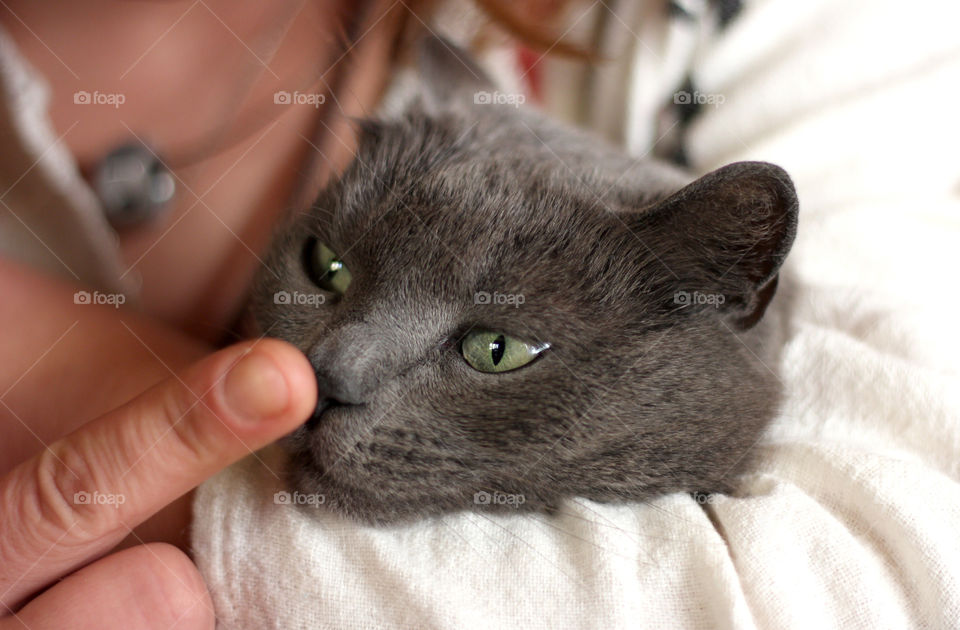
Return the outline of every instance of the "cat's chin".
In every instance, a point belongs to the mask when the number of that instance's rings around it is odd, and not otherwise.
[[[317,517],[328,515],[331,511],[348,519],[371,525],[382,525],[415,519],[415,514],[405,515],[389,507],[389,496],[381,489],[368,489],[356,484],[356,479],[347,471],[337,465],[344,461],[343,452],[336,448],[335,429],[330,425],[335,409],[319,411],[309,422],[280,442],[287,454],[286,471],[286,486],[291,495],[300,498],[298,503],[305,507],[304,512]]]
[[[426,495],[421,487],[418,493],[408,488],[386,484],[361,485],[351,471],[337,468],[337,459],[328,463],[313,454],[295,434],[281,443],[287,453],[286,476],[286,489],[296,498],[295,503],[311,516],[326,517],[331,511],[345,518],[362,524],[380,526],[391,525],[402,526],[425,518],[442,517],[465,512],[492,512],[504,514],[516,514],[537,511],[549,513],[555,510],[556,504],[531,495],[529,500],[521,504],[491,500],[497,493],[448,488],[432,487]]]
[[[343,482],[321,463],[311,459],[305,463],[303,454],[292,454],[288,477],[288,485],[290,492],[303,498],[300,502],[305,513],[318,518],[327,517],[332,512],[346,519],[367,525],[380,526],[410,522],[423,515],[393,508],[376,492],[371,492]]]

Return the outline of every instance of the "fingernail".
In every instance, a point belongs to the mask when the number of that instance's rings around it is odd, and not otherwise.
[[[287,408],[289,401],[289,392],[286,379],[272,360],[257,352],[253,352],[244,357],[230,370],[225,380],[225,398],[229,409],[242,418],[252,421],[260,421],[277,415]]]

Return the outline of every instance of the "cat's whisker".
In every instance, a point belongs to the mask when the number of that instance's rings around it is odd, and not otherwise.
[[[612,550],[607,546],[599,544],[593,541],[578,535],[557,525],[555,519],[543,518],[534,515],[529,518],[560,533],[585,543],[599,550],[605,554],[627,560],[634,560],[635,557],[625,555]],[[586,522],[594,523],[588,520]]]
[[[464,536],[457,529],[446,522],[445,517],[436,517],[435,520],[453,533],[459,538],[472,550],[481,558],[486,556],[479,550]]]
[[[537,555],[555,568],[560,573],[569,579],[574,582],[584,587],[588,586],[582,578],[572,576],[568,573],[558,564],[522,537],[518,535],[508,527],[501,524],[480,512],[469,515],[467,521],[472,523],[476,527],[483,533],[495,540],[497,539],[483,531],[472,517],[478,517],[486,521],[506,533],[511,537],[522,543]]]
[[[708,527],[699,522],[695,522],[680,516],[656,504],[654,499],[642,499],[637,502],[642,504],[648,508],[662,513],[674,520],[678,520],[695,528],[703,527],[706,530],[713,531],[714,529],[712,525]],[[644,534],[644,538],[674,542],[682,540],[678,538],[669,536],[656,536]],[[600,517],[606,519],[605,516],[581,502],[578,497],[571,500],[571,501]],[[581,518],[588,521],[590,520],[572,513],[567,513],[574,518]],[[599,522],[589,521],[598,525],[602,525]],[[633,541],[639,543],[639,538]],[[631,533],[624,530],[624,533]]]

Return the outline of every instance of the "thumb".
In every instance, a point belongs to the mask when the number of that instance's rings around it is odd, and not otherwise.
[[[13,470],[0,481],[0,507],[5,515],[0,525],[0,607],[15,608],[26,596],[113,547],[136,525],[226,466],[294,429],[308,417],[316,405],[316,380],[307,359],[294,347],[281,341],[266,339],[234,346],[214,354],[151,389],[125,405],[89,423]]]

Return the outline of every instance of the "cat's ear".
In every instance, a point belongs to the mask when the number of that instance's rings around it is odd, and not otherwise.
[[[435,106],[447,104],[459,100],[472,104],[476,95],[481,92],[493,90],[494,83],[484,70],[475,62],[467,52],[445,38],[429,33],[419,42],[418,53],[418,61],[419,71],[428,103]]]
[[[750,328],[759,321],[775,292],[778,272],[793,243],[797,229],[798,201],[793,183],[784,170],[772,164],[761,162],[740,162],[725,166],[702,177],[639,215],[641,240],[648,233],[659,250],[654,252],[675,282],[671,308],[716,309],[740,329]]]

